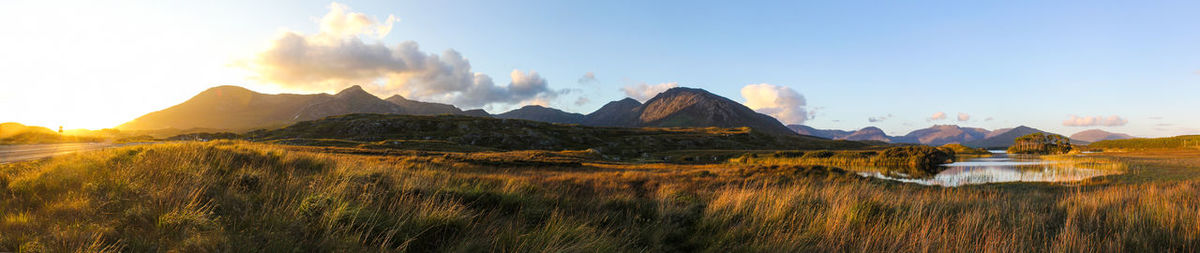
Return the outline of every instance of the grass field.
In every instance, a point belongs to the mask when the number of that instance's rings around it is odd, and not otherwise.
[[[1001,184],[951,188],[929,187],[862,178],[833,167],[723,163],[691,164],[637,163],[599,159],[594,151],[497,151],[466,153],[299,146],[227,141],[144,145],[62,156],[44,160],[0,165],[0,251],[320,251],[583,252],[674,251],[733,252],[849,251],[1200,251],[1200,152],[1099,154],[1094,158],[1127,162],[1129,172],[1076,184]]]
[[[1087,145],[1091,148],[1114,151],[1143,150],[1178,150],[1182,149],[1191,150],[1200,150],[1200,135],[1187,135],[1180,136],[1157,138],[1139,138],[1115,140],[1108,140],[1100,141]]]

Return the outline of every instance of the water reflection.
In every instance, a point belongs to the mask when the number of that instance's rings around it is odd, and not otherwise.
[[[1077,181],[1093,177],[1118,173],[1120,171],[1085,168],[1080,167],[1071,162],[1051,161],[1042,160],[1032,156],[1012,156],[1002,153],[995,153],[991,157],[971,158],[959,162],[943,165],[944,170],[934,175],[915,175],[878,169],[866,170],[858,170],[860,175],[904,182],[921,184],[953,187],[965,185],[1008,182],[1062,182]]]

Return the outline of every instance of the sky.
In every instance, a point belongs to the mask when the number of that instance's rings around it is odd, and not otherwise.
[[[93,129],[113,127],[141,115],[177,104],[208,88],[234,84],[265,93],[332,93],[351,85],[361,85],[380,98],[398,94],[413,99],[454,104],[464,109],[483,108],[495,114],[532,103],[587,114],[609,101],[632,97],[643,100],[668,87],[701,87],[789,123],[825,129],[855,129],[876,125],[894,136],[939,123],[993,129],[1023,125],[1064,134],[1095,128],[1147,137],[1200,134],[1200,119],[1192,110],[1200,106],[1200,8],[1200,1],[792,1],[781,2],[685,1],[39,1],[0,0],[0,122]]]

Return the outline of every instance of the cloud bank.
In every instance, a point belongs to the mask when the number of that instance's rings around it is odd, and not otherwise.
[[[363,42],[362,37],[382,38],[388,34],[397,20],[393,15],[381,22],[361,13],[354,13],[345,5],[333,2],[328,13],[319,20],[319,33],[307,35],[289,31],[281,33],[271,42],[269,47],[239,65],[253,72],[255,80],[297,90],[318,91],[335,91],[354,84],[374,84],[362,86],[377,94],[398,94],[412,99],[442,102],[468,107],[478,107],[492,103],[514,104],[554,98],[557,94],[547,86],[547,82],[534,71],[524,72],[515,69],[510,75],[511,83],[503,86],[496,85],[490,76],[472,71],[469,61],[453,49],[437,54],[423,52],[415,41],[406,41],[390,47],[379,42]]]
[[[803,124],[808,118],[806,108],[806,100],[801,94],[788,87],[763,83],[761,84],[753,84],[745,86],[741,89],[741,95],[747,101],[745,105],[750,108],[758,112],[772,116],[786,124]]]
[[[1094,116],[1080,117],[1072,114],[1069,119],[1062,122],[1064,126],[1084,127],[1093,126],[1122,126],[1128,123],[1128,121],[1116,115],[1113,115],[1106,118],[1102,116]]]
[[[962,112],[958,113],[957,118],[958,121],[963,122],[967,121],[970,119],[970,115],[966,113],[960,113]]]
[[[654,85],[649,85],[645,83],[640,83],[636,85],[625,86],[620,89],[625,95],[644,103],[658,94],[672,88],[678,87],[678,83],[674,82],[667,83],[662,83]]]

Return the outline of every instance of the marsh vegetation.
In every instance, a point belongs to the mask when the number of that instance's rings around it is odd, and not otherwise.
[[[962,251],[1196,250],[1200,243],[1200,182],[1195,173],[1200,155],[1165,162],[1157,159],[1119,158],[1132,163],[1129,173],[1062,185],[1053,183],[989,185],[961,188],[931,187],[862,177],[832,166],[773,164],[676,164],[614,162],[596,158],[587,151],[393,152],[339,148],[289,146],[235,141],[142,145],[0,166],[0,251],[376,251],[506,251],[510,252],[613,251]],[[1173,180],[1155,180],[1169,174]]]

